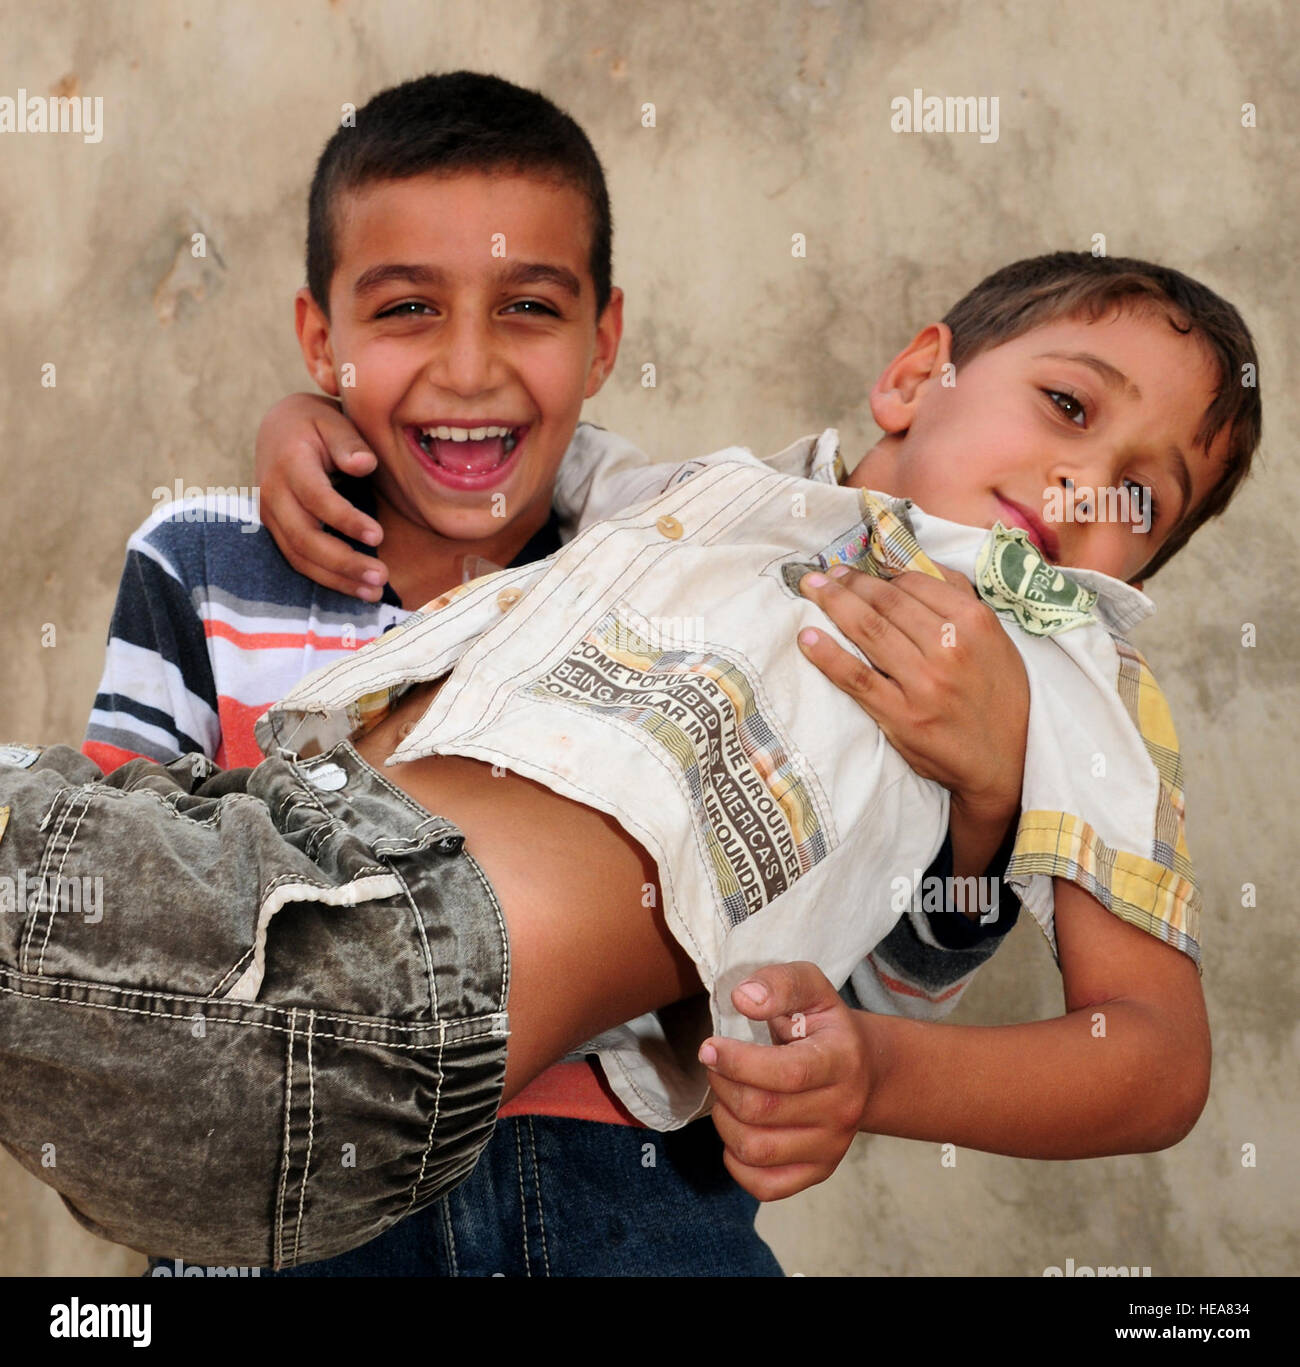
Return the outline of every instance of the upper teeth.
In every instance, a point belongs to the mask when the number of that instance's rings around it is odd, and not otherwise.
[[[422,437],[459,442],[471,441],[480,441],[493,438],[504,438],[510,435],[512,428],[503,426],[489,426],[470,428],[443,426],[421,427]]]

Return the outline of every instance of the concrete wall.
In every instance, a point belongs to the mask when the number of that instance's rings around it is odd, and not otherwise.
[[[766,451],[833,421],[853,451],[876,439],[865,396],[880,365],[986,271],[1022,255],[1105,239],[1110,253],[1153,257],[1196,274],[1237,302],[1256,331],[1267,398],[1267,433],[1261,469],[1222,524],[1205,530],[1154,586],[1161,613],[1139,636],[1179,718],[1189,777],[1190,836],[1206,889],[1206,978],[1217,1051],[1212,1099],[1192,1137],[1164,1155],[1045,1165],[961,1151],[955,1168],[942,1167],[937,1146],[863,1137],[830,1183],[763,1211],[761,1226],[792,1273],[1040,1273],[1051,1264],[1141,1264],[1160,1274],[1279,1273],[1296,1270],[1296,958],[1289,884],[1297,802],[1296,540],[1300,487],[1287,453],[1297,423],[1293,321],[1297,306],[1296,107],[1300,21],[1285,0],[1075,0],[1071,3],[756,3],[563,4],[240,0],[119,5],[49,0],[1,5],[0,91],[103,96],[103,139],[0,134],[0,377],[0,538],[7,586],[0,670],[0,739],[77,739],[92,699],[124,542],[162,484],[249,484],[253,433],[267,405],[306,382],[291,330],[309,171],[343,104],[428,69],[486,68],[549,93],[587,126],[609,170],[616,220],[616,276],[627,292],[628,326],[618,372],[588,414],[668,458],[740,441]],[[140,1266],[134,1257],[81,1233],[52,1196],[5,1159],[0,1165],[0,1273],[115,1272]],[[963,1006],[961,1020],[995,1022],[1057,1013],[1060,981],[1036,929],[1022,926]],[[999,138],[891,133],[890,100],[914,90],[999,97]],[[182,253],[192,231],[207,232],[213,250],[200,270]],[[641,363],[658,366],[657,388],[639,386]],[[1242,648],[1242,623],[1256,623],[1258,645]],[[807,257],[791,256],[792,233],[806,234]],[[56,364],[57,387],[41,387],[43,363]],[[1242,127],[1242,104],[1256,106],[1257,127]]]

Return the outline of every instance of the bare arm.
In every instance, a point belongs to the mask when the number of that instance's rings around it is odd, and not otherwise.
[[[1189,1132],[1204,1108],[1212,1050],[1197,967],[1184,954],[1114,916],[1078,887],[1056,880],[1056,930],[1065,991],[1065,1014],[1051,1020],[1004,1026],[958,1026],[848,1010],[813,964],[774,965],[754,974],[768,997],[760,1006],[744,1006],[739,987],[732,998],[747,1016],[768,1021],[776,1048],[712,1036],[701,1050],[715,1095],[714,1121],[727,1147],[725,1162],[735,1178],[762,1200],[783,1197],[828,1177],[857,1130],[1040,1159],[1068,1159],[1157,1150],[1175,1144]]]
[[[1080,888],[1056,880],[1057,928],[1067,1014],[1052,1020],[996,1027],[942,1025],[854,1013],[870,1061],[871,1083],[858,1127],[871,1132],[947,1142],[1020,1157],[1076,1158],[1161,1149],[1188,1134],[1204,1106],[1210,1074],[1210,1037],[1197,967],[1184,954],[1116,918]]]

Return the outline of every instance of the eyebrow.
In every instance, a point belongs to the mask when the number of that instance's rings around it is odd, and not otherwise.
[[[400,283],[421,286],[445,286],[448,276],[442,269],[419,264],[386,263],[373,266],[362,272],[353,285],[353,295],[358,297],[374,292],[387,284]],[[542,262],[513,262],[498,272],[495,282],[502,286],[520,286],[530,284],[552,284],[577,300],[581,295],[581,282],[574,272],[565,267]]]
[[[1095,354],[1086,352],[1049,352],[1039,354],[1039,358],[1050,358],[1070,361],[1084,365],[1093,370],[1109,388],[1121,390],[1137,401],[1141,399],[1141,392],[1138,386],[1116,367]]]

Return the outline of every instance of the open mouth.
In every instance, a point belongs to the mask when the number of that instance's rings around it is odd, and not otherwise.
[[[495,424],[470,427],[440,425],[414,428],[415,439],[420,448],[432,461],[452,473],[466,475],[486,475],[505,463],[516,447],[525,429]]]

